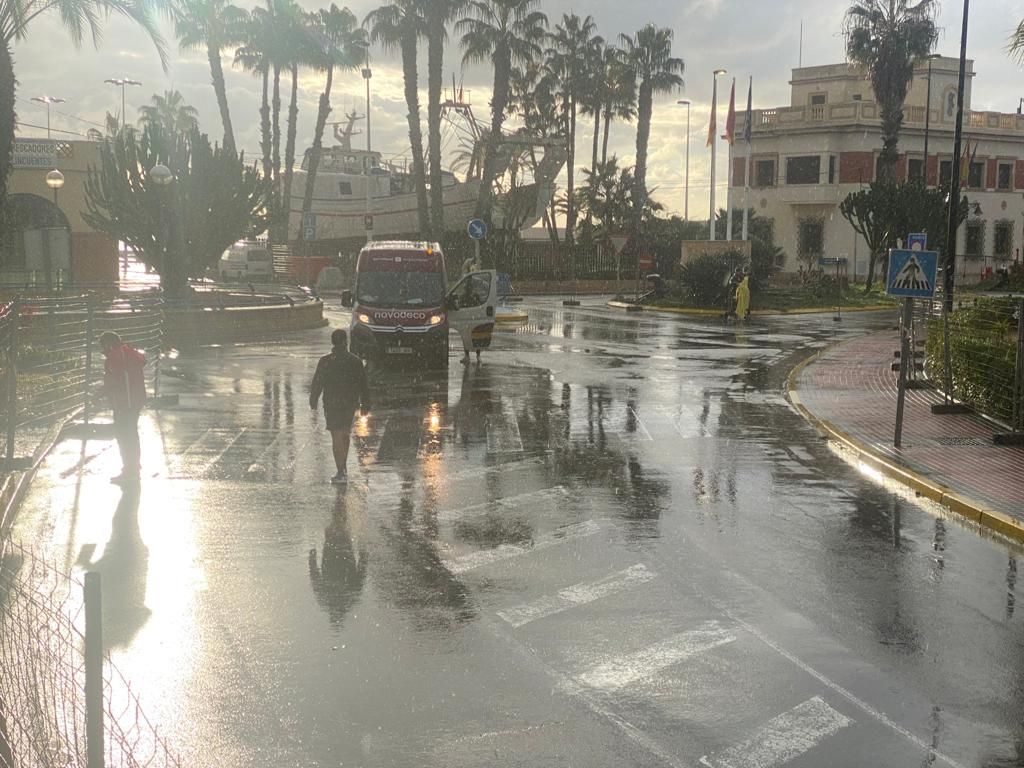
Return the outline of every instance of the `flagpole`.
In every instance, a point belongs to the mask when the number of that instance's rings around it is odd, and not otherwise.
[[[746,153],[744,173],[744,182],[742,224],[742,241],[748,241],[748,197],[750,185],[752,150],[752,75],[749,80],[747,110],[747,118],[744,130],[744,135],[746,146]]]
[[[717,126],[716,119],[717,97],[717,77],[727,72],[723,69],[716,69],[713,73],[713,90],[708,142],[711,148],[710,195],[709,238],[712,241],[716,240],[715,223],[716,210],[715,205],[716,179],[716,138]]]
[[[734,185],[733,170],[733,155],[735,112],[735,78],[733,78],[732,87],[730,98],[729,115],[726,126],[727,139],[729,146],[729,160],[727,177],[728,181],[727,188],[727,230],[726,241],[733,241],[733,189]]]

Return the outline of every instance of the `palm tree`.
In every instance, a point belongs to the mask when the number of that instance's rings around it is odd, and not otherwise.
[[[148,126],[158,125],[167,135],[174,136],[185,135],[191,132],[194,128],[198,128],[198,114],[195,108],[185,103],[184,98],[178,90],[168,90],[162,95],[154,94],[151,99],[151,104],[140,108],[139,126],[144,129]]]
[[[666,93],[683,84],[682,75],[684,68],[683,59],[671,57],[673,34],[670,28],[659,28],[652,24],[648,24],[638,31],[635,36],[620,35],[620,43],[638,86],[638,118],[633,198],[635,225],[638,231],[647,201],[646,172],[648,148],[653,110],[653,99],[656,94]]]
[[[492,187],[500,165],[498,154],[501,141],[503,123],[510,96],[510,82],[514,64],[523,65],[542,54],[541,43],[546,35],[547,17],[537,9],[540,0],[471,0],[468,7],[471,16],[460,20],[456,25],[464,50],[463,63],[492,61],[494,69],[493,91],[491,103],[491,123],[476,211],[476,215],[491,221],[491,204]]]
[[[279,32],[284,44],[281,49],[284,57],[282,63],[287,66],[291,79],[291,84],[285,153],[283,188],[281,195],[282,203],[277,224],[281,239],[286,239],[295,161],[298,111],[298,74],[299,66],[308,62],[311,43],[304,13],[293,0],[283,0],[278,6]]]
[[[310,63],[313,68],[326,73],[325,89],[320,96],[312,146],[310,150],[302,206],[303,219],[312,209],[314,188],[320,157],[323,136],[331,109],[330,100],[335,69],[355,69],[363,59],[367,45],[365,30],[359,28],[357,19],[348,8],[339,9],[333,2],[330,7],[307,15],[307,24],[314,47],[311,52]],[[299,227],[299,239],[303,239],[304,227]]]
[[[903,119],[903,107],[916,62],[928,55],[934,47],[938,33],[935,20],[938,9],[938,0],[917,0],[913,4],[908,0],[859,0],[847,10],[844,25],[848,60],[864,67],[869,75],[881,117],[883,146],[880,156],[879,170],[882,180],[895,180],[895,171],[898,158],[898,139]]]
[[[441,161],[441,100],[444,62],[443,63],[444,48],[447,38],[447,24],[464,9],[467,0],[422,0],[422,7],[426,22],[426,37],[428,45],[428,102],[427,113],[428,135],[428,159],[430,190],[430,206],[431,226],[435,237],[439,237],[444,231],[443,188]]]
[[[429,231],[430,223],[426,184],[422,134],[419,107],[417,58],[417,41],[425,32],[426,23],[415,0],[394,0],[391,4],[383,6],[371,12],[364,21],[364,26],[368,27],[370,40],[386,50],[398,49],[401,55],[412,161],[414,184],[416,190],[419,230],[424,233]]]
[[[607,73],[607,89],[603,94],[603,128],[601,161],[602,165],[608,161],[608,149],[610,126],[613,119],[618,119],[630,122],[637,117],[637,95],[636,78],[631,66],[625,59],[621,51],[616,49],[614,59]]]
[[[260,112],[261,144],[263,178],[269,182],[273,177],[272,165],[270,105],[269,101],[270,39],[273,34],[273,20],[265,8],[257,7],[250,12],[244,25],[244,43],[235,50],[234,64],[261,78],[262,84],[262,94]]]
[[[574,236],[576,216],[575,187],[575,151],[577,118],[581,104],[587,101],[586,94],[593,89],[593,63],[604,43],[603,39],[595,34],[596,25],[591,15],[581,19],[577,14],[565,14],[550,38],[552,45],[547,52],[547,69],[550,76],[551,87],[558,90],[563,122],[568,138],[566,213],[566,239],[571,243]]]
[[[75,45],[79,46],[87,33],[97,46],[102,37],[101,20],[111,13],[126,17],[144,29],[156,46],[161,62],[166,70],[167,52],[153,14],[154,4],[145,0],[14,0],[0,0],[0,94],[0,207],[6,195],[6,184],[11,168],[16,122],[16,82],[12,52],[13,44],[26,38],[35,20],[48,12],[53,11]]]
[[[1008,53],[1020,63],[1024,63],[1024,21],[1021,21],[1011,35],[1009,39],[1007,47]]]
[[[226,91],[226,86],[221,57],[221,50],[230,45],[242,42],[240,37],[247,14],[237,7],[230,5],[224,0],[179,0],[174,9],[174,24],[180,47],[184,49],[205,49],[210,67],[211,77],[222,121],[224,148],[233,153],[236,148]]]

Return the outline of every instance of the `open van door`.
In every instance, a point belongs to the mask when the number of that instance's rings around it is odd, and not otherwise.
[[[449,327],[458,331],[465,352],[482,350],[490,346],[494,327],[497,303],[498,284],[497,273],[494,269],[467,273],[448,291],[446,303],[447,307]]]

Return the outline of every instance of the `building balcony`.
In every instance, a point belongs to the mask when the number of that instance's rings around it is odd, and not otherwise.
[[[877,103],[864,101],[753,110],[753,134],[773,134],[790,130],[805,130],[823,127],[866,126],[876,126],[881,122]],[[963,124],[973,132],[983,131],[1004,134],[1024,134],[1024,116],[1012,113],[965,111]],[[926,122],[925,106],[909,106],[904,108],[904,125],[923,128]],[[939,111],[932,109],[929,123],[933,130],[953,129],[953,121],[944,121]],[[737,133],[743,134],[745,115],[741,115]]]

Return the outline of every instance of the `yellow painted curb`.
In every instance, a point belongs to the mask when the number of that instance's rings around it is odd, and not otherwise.
[[[511,324],[522,323],[528,321],[529,317],[526,313],[518,313],[514,314],[497,315],[494,321],[498,324]]]
[[[808,422],[826,436],[839,442],[854,452],[863,463],[885,476],[906,486],[920,495],[938,503],[955,513],[989,530],[1000,534],[1017,542],[1024,543],[1024,523],[1003,513],[986,509],[979,503],[902,465],[878,455],[874,450],[832,423],[813,414],[801,401],[796,385],[800,373],[824,352],[845,343],[841,341],[815,353],[794,367],[787,378],[787,393],[790,403]]]
[[[715,316],[720,317],[724,315],[724,311],[719,309],[695,308],[661,307],[654,305],[640,305],[644,311],[692,316]],[[787,310],[751,310],[751,316],[777,316],[815,314],[826,314],[835,312],[835,307],[830,308],[798,308]],[[843,312],[867,312],[897,309],[897,305],[876,305],[872,306],[851,308],[843,308]],[[629,305],[624,302],[608,302],[607,306],[615,308],[624,308]]]

